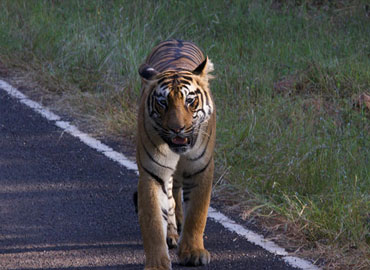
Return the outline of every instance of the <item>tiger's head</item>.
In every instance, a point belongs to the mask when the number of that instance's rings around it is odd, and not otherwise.
[[[206,57],[204,61],[193,71],[175,70],[169,70],[162,72],[158,72],[147,64],[143,64],[139,69],[139,73],[150,92],[148,93],[145,106],[148,114],[152,120],[154,128],[163,140],[168,144],[172,151],[179,154],[184,153],[191,149],[195,144],[200,126],[209,119],[214,110],[214,104],[208,86],[208,80],[213,77],[207,73],[213,71],[213,63]]]

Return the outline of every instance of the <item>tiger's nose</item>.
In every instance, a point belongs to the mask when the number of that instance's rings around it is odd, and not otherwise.
[[[178,134],[179,133],[185,129],[185,126],[181,126],[183,127],[170,127],[170,130],[173,132]]]

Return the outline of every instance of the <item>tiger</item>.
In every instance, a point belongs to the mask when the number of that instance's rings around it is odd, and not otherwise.
[[[145,256],[145,269],[171,269],[171,263],[168,249],[177,247],[177,254],[181,265],[192,266],[205,265],[210,263],[210,254],[204,247],[203,235],[205,228],[210,201],[214,170],[214,152],[216,129],[216,110],[213,98],[209,87],[209,80],[214,77],[210,74],[214,69],[211,60],[192,42],[173,39],[159,43],[151,52],[143,64],[139,68],[142,84],[138,113],[136,153],[139,175],[138,187],[137,191],[138,215]]]

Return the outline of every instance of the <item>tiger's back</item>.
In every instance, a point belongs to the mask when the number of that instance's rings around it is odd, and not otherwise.
[[[200,63],[204,61],[204,56],[202,52],[194,43],[186,41],[176,40],[169,40],[163,42],[158,45],[153,49],[151,54],[147,57],[146,62],[147,64],[159,72],[163,72],[169,70],[182,70],[193,71]]]
[[[178,253],[181,263],[187,265],[200,265],[209,263],[210,257],[203,244],[203,232],[205,227],[213,178],[213,152],[215,141],[216,125],[215,108],[208,82],[213,77],[209,74],[213,69],[213,65],[210,61],[195,44],[187,41],[169,40],[161,43],[155,47],[140,67],[139,72],[142,78],[142,90],[138,118],[137,159],[140,174],[138,188],[138,211],[146,259],[146,267],[153,269],[170,269],[170,264],[166,239],[169,247],[176,246],[178,238],[177,231],[181,231]]]

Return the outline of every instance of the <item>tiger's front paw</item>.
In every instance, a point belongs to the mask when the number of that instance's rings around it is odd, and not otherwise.
[[[170,259],[166,256],[162,256],[164,257],[154,258],[147,258],[145,268],[145,270],[171,270],[172,268]]]
[[[179,251],[178,255],[180,260],[180,264],[183,265],[190,266],[194,266],[205,265],[210,263],[210,256],[209,252],[205,249],[193,249],[195,250],[185,251]]]

